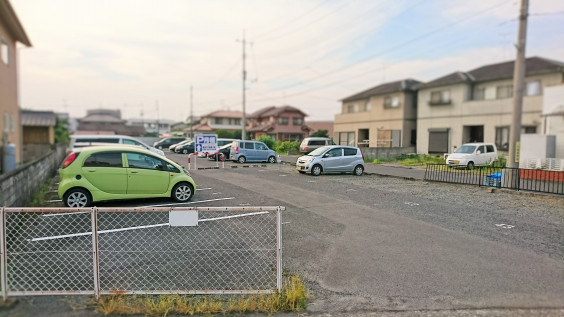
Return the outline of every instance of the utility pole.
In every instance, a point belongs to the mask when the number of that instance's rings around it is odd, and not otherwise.
[[[194,123],[193,114],[193,87],[191,84],[190,89],[190,139],[193,139],[193,121]]]
[[[157,99],[156,101],[157,118],[156,124],[157,128],[157,136],[160,137],[160,132],[159,115],[159,103]]]
[[[238,42],[242,42],[242,106],[243,110],[242,117],[242,134],[241,138],[242,140],[246,140],[246,70],[245,61],[246,57],[245,50],[246,44],[245,35],[245,31],[243,31],[243,40]]]
[[[525,59],[526,37],[528,12],[529,0],[521,0],[521,5],[519,19],[518,39],[516,45],[517,52],[514,69],[513,88],[514,86],[513,99],[513,118],[510,137],[508,167],[516,168],[519,167],[520,136],[521,132],[522,110],[524,91],[525,65]]]

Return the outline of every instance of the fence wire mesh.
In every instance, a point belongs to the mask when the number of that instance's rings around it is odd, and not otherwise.
[[[5,242],[2,254],[3,295],[47,294],[178,293],[200,294],[207,293],[251,293],[259,291],[266,292],[279,288],[281,276],[281,245],[280,212],[284,207],[220,207],[214,208],[155,208],[149,209],[129,208],[114,209],[110,208],[66,210],[58,209],[4,208],[2,212],[5,226]],[[170,226],[168,213],[181,210],[198,211],[197,226]]]

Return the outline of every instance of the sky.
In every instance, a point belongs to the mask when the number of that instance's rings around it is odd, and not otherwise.
[[[264,107],[290,105],[307,113],[306,121],[332,121],[341,111],[340,100],[383,83],[410,78],[425,82],[456,71],[468,71],[481,66],[515,59],[520,0],[480,0],[464,1],[440,0],[213,0],[10,0],[33,46],[18,45],[19,88],[21,109],[65,111],[73,117],[84,117],[88,109],[120,109],[124,119],[138,118],[183,121],[191,115],[200,116],[218,110],[243,110],[243,85],[245,89],[245,111],[249,114]],[[564,0],[529,0],[526,57],[539,56],[564,62]],[[243,63],[247,74],[244,86],[242,77]]]

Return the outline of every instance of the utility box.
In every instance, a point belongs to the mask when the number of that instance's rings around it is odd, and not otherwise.
[[[16,146],[13,144],[6,144],[4,145],[3,146],[2,169],[3,173],[7,173],[15,169],[16,167]]]

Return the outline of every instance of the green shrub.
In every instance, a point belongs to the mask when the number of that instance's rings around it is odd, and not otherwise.
[[[270,149],[274,149],[275,142],[274,138],[273,140],[270,136],[261,135],[257,140],[262,142],[266,144]]]
[[[290,151],[295,151],[299,150],[299,144],[301,144],[297,141],[286,141],[282,142],[276,141],[273,149],[278,153],[284,154],[289,152]]]

